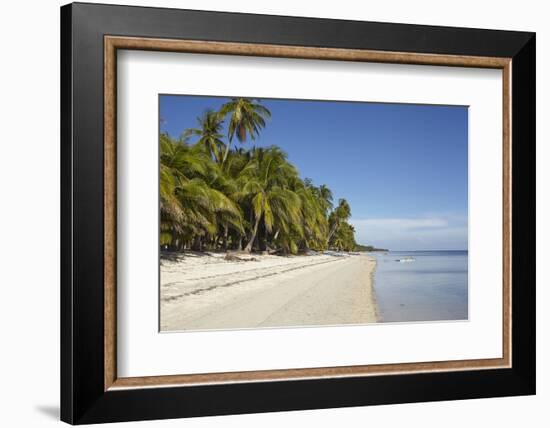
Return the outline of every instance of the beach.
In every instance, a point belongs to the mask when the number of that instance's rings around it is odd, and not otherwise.
[[[160,308],[160,331],[251,328],[359,324],[378,322],[378,313],[372,279],[376,266],[376,258],[363,254],[318,254],[303,256],[250,255],[240,254],[226,258],[224,253],[187,253],[163,257],[161,261]]]

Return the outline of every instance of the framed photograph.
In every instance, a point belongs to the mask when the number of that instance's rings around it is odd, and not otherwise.
[[[61,420],[75,424],[535,394],[535,37],[533,33],[75,3],[61,8],[61,230]]]

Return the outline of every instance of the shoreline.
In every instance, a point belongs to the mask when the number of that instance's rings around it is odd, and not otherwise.
[[[374,290],[374,272],[376,268],[376,258],[365,254],[320,254],[282,257],[273,255],[239,254],[236,259],[225,260],[225,253],[186,253],[161,260],[160,313],[161,331],[208,330],[279,327],[321,326],[376,323],[380,318]]]

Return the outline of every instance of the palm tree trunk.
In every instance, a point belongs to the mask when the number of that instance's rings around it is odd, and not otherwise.
[[[194,241],[192,245],[192,249],[195,251],[197,251],[202,252],[203,244],[203,240],[201,236],[200,235],[196,235],[198,236],[195,236]]]
[[[240,251],[242,250],[242,244],[243,238],[242,234],[239,233],[238,236],[237,246],[237,250]]]
[[[173,229],[172,228],[171,235],[171,240],[170,245],[169,247],[171,251],[173,251],[177,249],[177,235],[175,230]]]
[[[226,146],[223,157],[221,164],[223,165],[225,162],[227,158],[230,148],[231,142],[231,138],[229,138],[229,141],[227,145]]]
[[[223,243],[223,247],[226,252],[228,249],[228,225],[226,224],[225,223],[224,228]]]
[[[245,248],[245,251],[250,252],[251,252],[253,244],[256,238],[257,233],[260,220],[261,216],[258,216],[255,221],[254,229],[253,230],[250,241],[248,243]]]
[[[331,229],[328,236],[327,243],[331,241],[330,240],[336,231],[338,227],[338,223],[335,223]]]

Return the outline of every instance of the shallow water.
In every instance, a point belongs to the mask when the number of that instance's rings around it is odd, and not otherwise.
[[[421,251],[403,252],[391,251],[387,253],[370,253],[376,257],[378,262],[374,277],[374,285],[380,316],[382,322],[432,321],[445,320],[468,320],[468,251]],[[401,262],[395,261],[408,256],[415,258],[413,262]]]

